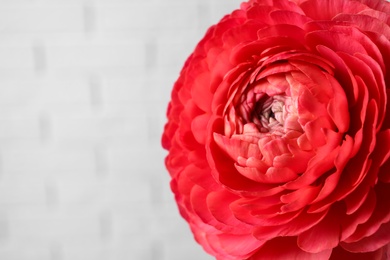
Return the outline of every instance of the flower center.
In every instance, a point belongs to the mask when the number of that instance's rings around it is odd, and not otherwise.
[[[252,121],[258,128],[261,133],[269,133],[277,135],[283,135],[286,131],[285,127],[285,123],[286,119],[290,116],[294,107],[290,105],[292,102],[290,97],[283,95],[277,95],[271,96],[265,95],[259,100],[257,102],[253,111],[252,117]]]

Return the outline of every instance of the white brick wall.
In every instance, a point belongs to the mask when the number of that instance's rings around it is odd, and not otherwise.
[[[169,188],[169,177],[163,163],[166,153],[160,146],[160,138],[165,120],[165,112],[171,88],[185,60],[210,25],[216,22],[226,13],[238,7],[241,0],[142,0],[0,0],[0,260],[211,260],[194,241],[187,225],[180,217]]]

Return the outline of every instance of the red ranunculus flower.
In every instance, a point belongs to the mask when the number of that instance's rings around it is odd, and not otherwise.
[[[383,0],[251,0],[210,28],[187,61],[174,87],[167,115],[168,119],[162,139],[163,147],[169,151],[166,164],[172,178],[171,184],[181,215],[187,220],[196,239],[206,251],[220,259],[390,259],[390,108],[388,98],[390,91],[390,4]]]

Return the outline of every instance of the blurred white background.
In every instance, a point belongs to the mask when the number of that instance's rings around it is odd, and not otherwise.
[[[225,14],[239,7],[239,0],[0,0],[0,260],[195,260],[210,259],[194,241],[187,225],[180,217],[169,188],[169,178],[163,163],[166,153],[160,146],[160,138],[165,120],[165,112],[172,86],[185,60],[210,25],[215,23]]]

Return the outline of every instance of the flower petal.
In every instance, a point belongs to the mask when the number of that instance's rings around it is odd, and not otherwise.
[[[343,213],[340,207],[333,206],[331,210],[323,220],[316,225],[310,229],[298,235],[298,246],[303,250],[307,252],[316,253],[321,252],[325,250],[330,250],[335,247],[339,244],[341,231],[341,226],[334,220],[336,219],[343,214]]]
[[[259,249],[249,260],[270,260],[268,259],[277,260],[295,259],[304,260],[328,260],[332,252],[332,249],[321,251],[323,252],[313,253],[307,252],[303,250],[297,246],[297,242],[295,237],[278,237],[268,242]]]
[[[219,251],[221,255],[225,255],[225,257],[220,259],[246,259],[255,250],[263,244],[264,244],[264,241],[260,241],[250,235],[244,235],[222,234],[216,234],[218,235],[210,234],[206,234],[206,237],[209,242],[218,253]]]
[[[378,231],[377,231],[371,236],[362,239],[356,242],[348,243],[341,242],[341,246],[345,249],[351,252],[358,252],[356,253],[365,252],[370,252],[375,251],[384,246],[389,244],[390,238],[390,222],[389,222],[382,224]]]
[[[330,257],[329,260],[338,260],[343,259],[347,260],[351,259],[356,260],[379,260],[388,259],[383,257],[385,254],[384,249],[379,249],[375,251],[364,253],[354,253],[347,251],[340,246],[339,246],[335,248],[334,248]]]
[[[194,118],[191,124],[191,129],[194,136],[197,142],[204,145],[206,142],[207,135],[206,134],[205,130],[210,119],[210,115],[206,114],[202,114],[204,115],[200,115]]]

